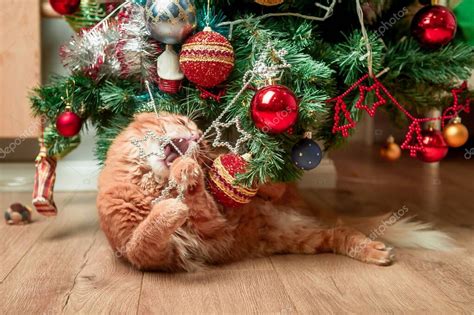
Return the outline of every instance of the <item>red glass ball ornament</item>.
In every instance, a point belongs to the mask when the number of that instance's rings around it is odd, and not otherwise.
[[[218,202],[224,206],[232,208],[241,206],[250,202],[252,197],[256,196],[257,189],[246,187],[235,183],[236,175],[246,173],[247,161],[242,156],[234,154],[222,154],[215,159],[209,173],[208,187],[211,193]]]
[[[70,15],[76,12],[78,9],[80,5],[80,0],[49,0],[49,2],[52,8],[58,13],[62,15]]]
[[[443,6],[437,5],[431,5],[424,7],[417,12],[414,17],[411,24],[411,31],[412,35],[424,48],[435,49],[447,44],[453,39],[456,33],[457,25],[455,16],[451,10]]]
[[[424,146],[424,150],[417,153],[417,157],[421,160],[428,163],[437,162],[443,159],[447,155],[448,151],[448,146],[444,138],[443,133],[437,130],[429,129],[431,130],[426,130],[422,131],[422,142]]]
[[[64,137],[72,137],[78,134],[80,130],[82,125],[82,121],[80,117],[76,114],[70,111],[67,111],[62,113],[57,117],[56,122],[56,128],[59,134]]]
[[[257,128],[266,133],[276,134],[284,132],[290,128],[296,123],[298,116],[298,111],[299,107],[297,98],[289,88],[281,85],[270,85],[258,90],[251,101],[251,116]]]
[[[200,86],[208,88],[213,87],[225,81],[231,73],[234,66],[235,57],[233,48],[229,41],[223,36],[218,33],[213,31],[209,28],[206,28],[202,31],[197,33],[191,37],[183,44],[179,57],[180,68],[188,80]]]

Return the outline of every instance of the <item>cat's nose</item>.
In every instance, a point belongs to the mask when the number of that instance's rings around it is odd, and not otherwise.
[[[196,141],[199,140],[200,136],[198,133],[192,133],[190,140],[192,141]]]

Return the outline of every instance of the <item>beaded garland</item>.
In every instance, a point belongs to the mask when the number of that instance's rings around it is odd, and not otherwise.
[[[235,58],[233,48],[228,40],[223,36],[207,27],[203,31],[199,32],[187,40],[182,47],[179,58],[181,69],[188,80],[200,86],[208,88],[213,87],[225,81],[230,74],[234,66]]]
[[[252,197],[256,196],[257,189],[245,187],[234,183],[237,174],[241,174],[246,172],[247,163],[244,158],[236,154],[222,154],[215,159],[209,173],[209,178],[208,182],[209,190],[217,201],[226,207],[238,207],[250,202]]]
[[[220,132],[216,130],[222,127],[229,126],[235,123],[237,130],[241,135],[238,142],[233,146],[229,143],[224,142],[217,137],[215,144],[217,146],[224,146],[232,151],[231,158],[227,157],[240,165],[240,170],[233,170],[229,173],[225,168],[227,163],[220,162],[221,157],[218,157],[219,161],[211,168],[209,177],[213,176],[213,180],[208,179],[209,189],[214,196],[218,201],[222,201],[225,205],[236,206],[248,203],[252,197],[256,195],[257,189],[234,186],[233,184],[235,180],[232,176],[238,174],[245,173],[247,164],[246,160],[237,154],[241,145],[245,139],[251,136],[241,129],[239,120],[231,120],[230,122],[224,123],[225,116],[232,106],[234,106],[244,91],[248,89],[253,80],[258,76],[266,78],[270,77],[283,69],[291,67],[283,58],[287,51],[281,50],[276,51],[270,41],[264,50],[260,55],[253,69],[248,71],[244,74],[242,87],[235,95],[214,121],[209,128],[205,130],[194,146],[190,146],[186,152],[181,152],[175,148],[179,154],[189,156],[199,147],[198,144],[205,139],[214,131],[218,134]],[[171,198],[171,191],[178,190],[178,199],[184,199],[184,192],[183,187],[179,187],[176,182],[170,180],[159,196],[153,200],[153,204],[167,198]],[[170,141],[148,132],[143,139],[132,139],[132,144],[138,148],[140,158],[144,159],[148,156],[141,144],[149,140],[161,143]],[[276,65],[272,64],[268,66],[265,62],[271,50],[281,60],[282,64]],[[150,98],[150,104],[158,116],[159,113],[148,81],[144,81]],[[151,152],[151,155],[162,157],[160,151],[164,148],[162,143],[158,148],[157,152]],[[227,197],[228,193],[232,198]],[[169,144],[173,145],[172,140]]]
[[[460,88],[452,89],[453,100],[453,105],[447,108],[440,117],[435,117],[419,118],[414,116],[398,102],[383,84],[375,76],[371,79],[375,82],[369,86],[361,84],[371,76],[366,74],[353,84],[350,88],[340,95],[326,101],[328,103],[335,102],[334,124],[332,130],[333,133],[341,132],[344,137],[349,137],[349,129],[355,128],[356,124],[352,118],[344,99],[357,88],[359,91],[359,98],[355,106],[356,108],[365,110],[372,117],[374,116],[377,108],[387,103],[383,96],[386,96],[411,122],[407,134],[401,148],[409,150],[411,157],[417,157],[417,152],[426,150],[423,142],[423,138],[421,124],[426,122],[437,121],[441,121],[443,127],[445,120],[452,119],[458,116],[460,111],[470,112],[470,99],[466,98],[464,104],[460,104],[458,96],[467,90],[467,82],[463,83]],[[363,104],[365,97],[365,93],[375,89],[375,94],[378,100],[370,107]],[[341,121],[341,113],[345,119],[345,123]]]

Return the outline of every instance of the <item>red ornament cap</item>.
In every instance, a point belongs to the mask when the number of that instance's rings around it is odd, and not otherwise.
[[[52,8],[58,13],[62,15],[70,15],[76,12],[78,9],[80,5],[80,0],[49,0],[49,2]]]
[[[257,91],[251,102],[251,115],[256,127],[264,132],[274,134],[283,133],[295,124],[297,120],[299,107],[297,98],[291,90],[285,86],[281,85],[269,85]]]
[[[169,80],[161,78],[159,78],[158,83],[159,89],[164,92],[171,94],[175,94],[179,92],[182,86],[182,80]]]

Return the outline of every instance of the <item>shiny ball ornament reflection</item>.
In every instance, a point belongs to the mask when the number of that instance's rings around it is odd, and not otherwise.
[[[417,157],[424,162],[431,163],[440,161],[447,155],[448,151],[448,146],[441,131],[430,129],[428,130],[422,130],[422,142],[424,146],[423,150],[417,153]]]
[[[193,32],[196,27],[196,11],[193,0],[148,0],[145,9],[145,14],[146,24],[151,36],[158,41],[167,44],[177,44],[181,43]]]
[[[266,133],[275,134],[283,133],[292,127],[297,122],[299,106],[298,100],[292,91],[285,86],[279,85],[269,85],[258,90],[251,101],[251,116],[257,128]]]
[[[411,24],[411,31],[412,35],[419,43],[423,47],[430,49],[436,49],[449,43],[455,36],[457,28],[457,24],[455,16],[448,8],[438,5],[429,5],[419,10],[414,17]]]
[[[82,124],[82,119],[75,113],[67,109],[64,113],[59,114],[56,120],[56,127],[57,131],[61,136],[66,137],[71,137],[75,136],[80,132]]]
[[[467,128],[461,122],[461,118],[457,117],[443,129],[443,134],[445,139],[448,145],[455,148],[463,146],[467,142],[469,138],[469,132]]]

